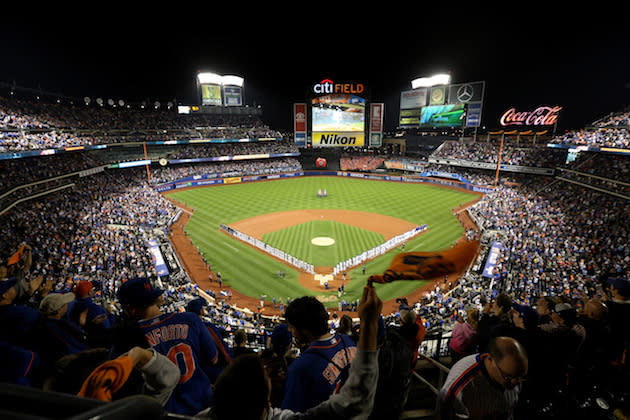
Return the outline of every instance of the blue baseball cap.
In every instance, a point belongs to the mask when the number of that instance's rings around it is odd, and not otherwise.
[[[17,284],[17,279],[15,278],[11,278],[11,279],[0,281],[0,297],[16,284]]]
[[[200,298],[198,298],[191,300],[186,306],[186,310],[187,312],[191,312],[196,314],[199,315],[202,309],[205,305],[204,299]]]
[[[287,347],[291,344],[293,337],[292,333],[288,330],[288,325],[283,323],[276,326],[272,332],[270,339],[272,345],[274,349],[282,349]]]
[[[613,278],[609,278],[607,283],[615,288],[622,296],[626,297],[630,297],[630,279],[626,278],[618,277]]]
[[[154,288],[149,279],[141,277],[137,277],[124,283],[119,287],[118,294],[119,302],[123,305],[129,305],[141,307],[148,307],[163,293],[163,289]]]

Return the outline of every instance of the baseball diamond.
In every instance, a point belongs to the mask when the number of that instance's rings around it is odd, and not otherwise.
[[[225,224],[264,241],[269,233],[273,241],[280,240],[284,251],[296,257],[300,247],[320,248],[324,259],[315,261],[317,274],[332,273],[332,266],[345,258],[338,257],[340,236],[329,233],[333,226],[347,232],[349,239],[343,242],[353,245],[349,256],[355,255],[419,225],[427,224],[427,231],[407,242],[405,251],[432,251],[452,246],[463,233],[463,228],[452,213],[453,208],[474,200],[479,195],[427,185],[334,177],[300,177],[287,179],[181,190],[166,196],[194,210],[186,228],[186,233],[216,271],[221,271],[224,284],[245,295],[256,297],[263,295],[270,301],[273,296],[294,297],[306,295],[318,296],[330,306],[337,305],[336,287],[327,290],[320,287],[311,274],[305,277],[303,273],[220,231],[219,224]],[[393,257],[402,251],[399,247],[368,262],[365,275],[359,266],[346,273],[346,300],[358,299],[365,281],[370,274],[383,272]],[[385,300],[407,295],[422,286],[426,282],[417,280],[379,286],[379,294]],[[335,239],[336,244],[326,247],[314,247],[310,242],[315,236],[326,236]],[[318,199],[312,192],[324,187],[331,195],[325,200]],[[294,234],[300,230],[305,232],[297,238]],[[277,272],[285,272],[286,276],[279,278]],[[325,233],[316,233],[316,226]],[[342,274],[335,277],[341,283]]]

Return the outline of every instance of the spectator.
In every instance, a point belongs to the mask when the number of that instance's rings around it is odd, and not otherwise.
[[[352,328],[353,322],[351,317],[345,314],[343,314],[340,319],[339,322],[339,326],[336,331],[336,332],[340,334],[344,334],[350,336],[352,333]]]
[[[298,346],[305,348],[303,352],[290,366],[287,375],[285,396],[281,407],[296,412],[304,412],[326,400],[341,384],[343,377],[342,373],[351,363],[356,353],[356,345],[349,337],[341,334],[330,334],[328,327],[328,314],[322,303],[312,296],[305,296],[293,300],[286,310],[285,317],[289,328]]]
[[[627,320],[630,319],[630,279],[622,277],[611,277],[607,281],[611,298],[605,302],[608,309],[608,318],[611,331],[613,358],[617,363],[624,363],[624,353],[627,360],[630,354],[630,333],[627,324]],[[629,364],[625,359],[625,366]]]
[[[234,347],[232,348],[232,352],[235,358],[239,356],[245,354],[252,353],[255,352],[247,347],[247,343],[248,345],[247,335],[245,331],[239,328],[234,334]]]
[[[504,293],[500,293],[493,302],[486,305],[478,323],[479,343],[480,351],[485,352],[488,348],[488,343],[491,338],[501,336],[510,325],[509,312],[512,307],[512,300],[510,296]]]
[[[279,407],[284,397],[286,376],[289,367],[295,359],[292,344],[293,337],[287,324],[283,323],[276,326],[272,332],[270,339],[270,347],[263,352],[261,356],[268,376],[270,380],[271,390],[269,399],[272,407]]]
[[[94,370],[84,381],[77,395],[109,402],[133,395],[141,394],[148,395],[156,399],[160,404],[165,405],[179,380],[180,374],[178,367],[165,356],[152,349],[146,349],[139,347],[134,347],[125,354],[115,359],[106,361],[99,365]]]
[[[513,414],[513,410],[521,389],[521,383],[527,374],[528,370],[528,358],[525,350],[519,342],[509,337],[494,337],[488,344],[488,353],[482,353],[464,357],[452,367],[445,382],[438,395],[436,411],[439,419],[472,418],[476,419],[489,418],[510,418]]]
[[[361,320],[361,334],[359,338],[357,355],[350,369],[348,379],[338,394],[330,396],[324,401],[303,414],[299,414],[287,409],[269,408],[269,382],[260,359],[255,355],[247,355],[235,360],[223,373],[217,382],[215,390],[216,398],[211,409],[199,413],[199,417],[213,416],[216,420],[230,419],[257,420],[263,418],[269,420],[291,420],[301,418],[324,419],[365,419],[371,412],[376,390],[377,373],[377,322],[383,305],[373,287],[365,287],[359,306],[359,316]],[[247,398],[247,403],[243,403],[243,398]]]
[[[163,313],[160,309],[163,290],[154,288],[147,278],[134,278],[121,285],[118,291],[118,298],[127,316],[137,321],[150,346],[173,361],[177,361],[181,374],[179,382],[166,406],[169,412],[186,415],[193,415],[210,404],[212,393],[211,383],[201,366],[216,364],[218,352],[210,334],[197,315],[190,313]]]
[[[415,359],[414,349],[410,342],[410,338],[403,335],[413,335],[407,331],[403,332],[403,327],[386,326],[382,316],[379,320],[378,338],[379,350],[378,358],[379,376],[373,410],[369,418],[373,420],[395,418],[399,417],[407,400],[411,379],[412,370],[410,367]],[[410,325],[414,324],[410,316],[406,315],[407,321]]]
[[[477,328],[479,320],[479,312],[477,308],[473,307],[466,308],[466,320],[463,322],[457,322],[452,331],[452,337],[449,344],[453,363],[455,363],[460,359],[465,356],[475,353],[478,341],[478,337]]]
[[[35,351],[39,354],[42,359],[42,363],[46,369],[51,367],[55,361],[62,357],[67,355],[81,352],[89,348],[88,338],[85,332],[80,326],[65,318],[68,304],[75,299],[74,293],[50,293],[40,302],[40,311],[42,315],[32,335],[33,345]],[[84,324],[85,312],[80,322]]]
[[[196,298],[187,303],[186,310],[189,312],[197,314],[205,326],[212,337],[218,352],[218,358],[216,364],[205,368],[210,381],[214,384],[220,373],[232,360],[234,356],[228,345],[223,338],[223,330],[219,328],[211,322],[205,321],[204,318],[206,316],[205,299],[201,298]]]

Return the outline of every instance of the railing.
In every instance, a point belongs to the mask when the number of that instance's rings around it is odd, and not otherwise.
[[[143,420],[158,419],[192,419],[189,417],[170,414],[154,399],[143,395],[133,396],[109,403],[93,399],[78,397],[73,395],[8,384],[0,382],[0,418],[43,419],[60,419],[83,420],[91,419],[108,420],[121,420],[142,418]]]

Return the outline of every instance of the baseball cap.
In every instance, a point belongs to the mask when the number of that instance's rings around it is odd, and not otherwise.
[[[50,293],[46,295],[40,304],[40,312],[45,315],[49,315],[54,313],[64,305],[71,302],[75,299],[74,293],[71,292],[67,293]]]
[[[564,311],[570,310],[573,309],[571,305],[567,303],[559,303],[555,305],[554,311],[558,313]]]
[[[131,305],[141,307],[148,307],[163,293],[163,289],[154,288],[149,279],[142,277],[136,277],[124,283],[119,287],[118,294],[119,302],[123,305]]]
[[[0,298],[5,293],[18,282],[16,278],[11,278],[11,279],[0,281]]]
[[[77,284],[74,289],[74,292],[77,297],[83,297],[87,296],[90,291],[93,287],[93,285],[90,281],[84,280],[80,280]]]
[[[614,287],[622,296],[626,297],[630,297],[630,279],[621,277],[617,277],[613,278],[608,278],[607,284]]]
[[[196,314],[200,314],[201,310],[204,306],[204,299],[200,298],[198,298],[191,300],[186,306],[186,310],[187,312],[191,312]]]
[[[287,324],[280,324],[276,326],[272,332],[270,339],[272,345],[274,349],[280,349],[288,347],[291,343],[293,338],[292,334],[289,330]]]

